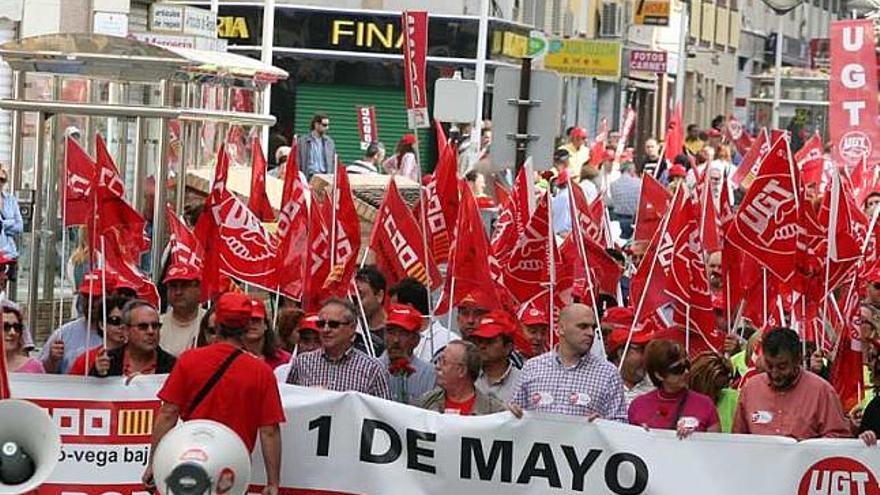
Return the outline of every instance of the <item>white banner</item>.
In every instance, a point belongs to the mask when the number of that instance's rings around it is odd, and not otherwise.
[[[591,424],[580,418],[556,416],[529,416],[519,421],[507,413],[478,417],[442,415],[353,393],[346,394],[282,385],[282,397],[288,421],[283,427],[282,494],[486,494],[568,494],[574,492],[615,495],[670,495],[702,493],[720,495],[880,495],[876,471],[880,470],[880,451],[855,440],[817,440],[798,443],[786,438],[698,433],[681,442],[669,431],[645,431],[640,428],[602,421]],[[139,377],[127,386],[118,380],[29,375],[12,375],[13,396],[32,399],[48,408],[62,431],[64,444],[61,462],[49,482],[38,491],[42,494],[144,493],[139,483],[147,454],[151,422],[162,377]],[[258,447],[255,451],[252,492],[257,493],[265,478]]]

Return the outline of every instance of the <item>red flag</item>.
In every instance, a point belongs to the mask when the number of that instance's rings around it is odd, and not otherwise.
[[[328,227],[331,241],[335,238],[335,242],[331,242],[331,273],[324,285],[330,295],[343,297],[348,294],[356,270],[361,243],[360,232],[360,222],[354,203],[347,173],[344,167],[339,166],[335,175],[335,192],[331,199],[336,202],[333,206],[335,210],[335,225],[331,222]]]
[[[306,312],[317,312],[326,295],[323,285],[330,273],[330,236],[324,220],[325,216],[329,221],[330,199],[321,200],[314,195],[309,213],[308,242],[308,257],[306,261],[306,276],[304,286],[303,301]]]
[[[134,261],[144,251],[149,249],[150,240],[145,235],[146,220],[124,200],[124,184],[118,173],[112,158],[106,148],[103,138],[97,134],[96,144],[98,173],[96,187],[92,188],[93,201],[91,214],[93,219],[92,228],[89,232],[91,239],[93,252],[97,252],[99,235],[105,234],[110,238],[109,231],[115,229],[121,233],[119,237],[127,247],[123,250],[128,260]]]
[[[725,137],[727,141],[733,143],[738,153],[744,156],[753,145],[753,137],[746,132],[740,122],[732,114],[729,115],[724,129]]]
[[[636,117],[636,113],[631,106],[628,106],[625,112],[622,125],[620,131],[620,135],[615,152],[615,162],[620,161],[625,149],[626,144],[635,125]]]
[[[854,290],[852,296],[856,301],[846,305],[849,309],[844,324],[837,328],[839,339],[836,346],[836,354],[833,360],[830,372],[830,381],[839,395],[844,411],[851,411],[864,397],[865,386],[864,382],[862,342],[860,334],[860,306],[857,299],[857,295]]]
[[[430,121],[428,117],[426,82],[426,60],[428,48],[428,11],[403,11],[402,18],[404,69],[404,80],[409,128],[430,127]]]
[[[125,192],[124,183],[119,175],[118,170],[112,157],[106,147],[105,141],[100,134],[96,134],[96,154],[97,158],[96,162],[98,169],[98,185],[104,187],[118,197],[123,198]]]
[[[489,262],[489,245],[477,204],[469,187],[463,184],[461,188],[461,199],[456,228],[456,240],[451,253],[443,295],[436,313],[441,314],[448,312],[451,307],[456,306],[465,298],[473,298],[477,305],[486,309],[500,309],[501,305],[495,290],[495,285],[490,275]],[[450,294],[453,280],[455,280],[454,293]]]
[[[124,247],[125,240],[118,231],[105,232],[102,253],[105,267],[116,273],[118,277],[134,287],[138,297],[145,300],[158,307],[160,302],[157,288],[147,275],[143,273],[137,265],[137,259],[131,257]]]
[[[64,226],[85,225],[89,216],[90,204],[89,200],[91,196],[95,179],[97,166],[73,138],[66,137],[65,170],[65,185],[63,189]]]
[[[203,270],[203,261],[204,251],[200,243],[195,237],[188,227],[181,221],[169,204],[166,204],[166,222],[168,226],[169,234],[170,260],[168,265],[181,265],[193,267],[199,271]]]
[[[289,161],[285,174],[284,195],[285,201],[282,205],[279,216],[278,230],[279,242],[275,263],[278,275],[278,290],[289,297],[302,301],[306,275],[309,242],[309,212],[307,202],[308,191],[306,185],[301,182],[297,166],[291,166]],[[291,159],[294,160],[295,148],[291,153]],[[313,204],[312,208],[318,209],[317,204]]]
[[[721,245],[718,218],[715,203],[712,197],[711,187],[707,179],[702,182],[702,192],[699,203],[696,204],[700,209],[700,236],[706,253],[711,253],[721,250]],[[729,192],[728,192],[725,181],[721,190],[721,198],[728,196],[728,198],[721,200],[726,202],[729,209]]]
[[[568,186],[572,194],[572,207],[579,224],[580,231],[584,233],[589,239],[600,245],[604,244],[603,229],[603,225],[601,217],[597,221],[595,204],[599,203],[603,210],[604,208],[601,198],[595,198],[593,205],[589,204],[583,191],[577,183],[570,179]],[[599,210],[599,214],[602,215],[602,210]]]
[[[267,168],[267,164],[263,152],[259,137],[255,135],[252,138],[251,155],[252,163],[251,185],[248,206],[255,215],[263,222],[275,222],[275,213],[266,194],[266,188],[265,179]]]
[[[495,198],[499,206],[503,206],[507,202],[511,201],[511,192],[506,188],[502,185],[500,181],[496,180],[494,183]]]
[[[758,175],[750,187],[727,232],[727,240],[749,254],[781,280],[788,281],[795,272],[795,257],[797,249],[798,213],[797,184],[787,139],[779,139],[775,144],[771,151],[761,164]]]
[[[592,299],[589,292],[591,288],[595,291],[594,297],[598,298],[600,294],[616,295],[619,281],[623,271],[619,264],[610,256],[602,246],[594,241],[585,234],[583,236],[583,245],[587,260],[583,260],[574,233],[566,238],[560,247],[560,251],[564,267],[571,267],[573,280],[573,295],[585,304],[592,305]],[[585,266],[590,269],[590,279],[588,280]],[[593,284],[592,288],[589,284],[591,280]]]
[[[416,220],[399,194],[396,183],[392,178],[375,220],[370,240],[370,248],[376,256],[376,265],[386,277],[389,286],[394,285],[404,278],[413,277],[432,289],[438,288],[442,283],[442,279],[435,263],[429,260],[431,271],[429,275],[424,262],[425,256],[421,234]]]
[[[821,183],[824,170],[824,150],[820,134],[816,131],[796,154],[794,158],[798,168],[801,172],[801,178],[804,184],[817,183]]]
[[[590,153],[589,164],[595,167],[600,165],[605,154],[606,145],[608,134],[608,125],[606,117],[602,117],[600,121],[595,139],[591,147]]]
[[[772,143],[770,137],[766,128],[762,128],[741,162],[734,173],[731,177],[731,181],[734,185],[748,188],[751,184],[758,172],[758,169],[764,157],[770,150]]]
[[[668,124],[665,140],[665,145],[664,158],[671,162],[679,155],[683,153],[684,141],[684,133],[682,123],[682,116],[681,103],[677,104]]]
[[[250,209],[239,199],[228,191],[218,192],[214,191],[210,213],[216,226],[214,247],[206,243],[206,253],[213,256],[212,247],[216,249],[219,263],[219,272],[251,284],[271,290],[276,287],[274,262],[277,248],[273,239]]]
[[[551,242],[549,218],[550,212],[550,193],[544,193],[539,199],[538,204],[522,236],[521,235],[506,264],[504,283],[519,304],[523,305],[549,288],[550,282],[550,264]]]
[[[219,224],[214,213],[214,204],[222,199],[226,193],[226,184],[229,162],[225,143],[221,143],[217,153],[214,175],[211,191],[205,200],[202,212],[193,230],[196,238],[202,243],[205,253],[203,274],[201,288],[201,302],[209,301],[226,290],[229,284],[221,272]]]
[[[459,201],[457,170],[457,154],[445,142],[445,137],[438,121],[436,125],[440,155],[437,166],[432,178],[426,186],[424,212],[429,246],[434,260],[438,263],[448,263],[453,237],[452,228],[455,224],[458,213]],[[420,218],[421,212],[415,218]]]
[[[635,226],[634,241],[640,241],[650,240],[659,226],[661,218],[665,215],[671,200],[671,194],[650,174],[643,174],[642,179],[641,190],[638,210],[635,222]]]

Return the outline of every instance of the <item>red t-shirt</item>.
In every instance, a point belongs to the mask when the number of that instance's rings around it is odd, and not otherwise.
[[[463,415],[471,415],[474,404],[475,403],[476,395],[472,395],[470,399],[461,402],[457,402],[452,400],[447,397],[445,400],[445,410],[450,413],[454,413],[454,411],[458,411],[458,414]]]
[[[221,342],[204,347],[186,351],[178,359],[158,396],[162,400],[180,407],[182,420],[201,419],[215,420],[229,427],[238,433],[250,451],[254,449],[258,428],[274,425],[285,421],[276,379],[272,371],[264,361],[246,352],[236,359],[194,411],[189,411],[189,405],[217,369],[236,348],[230,344]]]
[[[103,345],[99,345],[82,353],[73,363],[68,370],[66,374],[73,375],[85,375],[91,370],[85,370],[86,358],[88,353],[89,367],[91,369],[94,365],[96,358],[102,353],[104,349]]]

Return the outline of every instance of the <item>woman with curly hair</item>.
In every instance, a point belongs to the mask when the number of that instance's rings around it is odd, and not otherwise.
[[[703,394],[711,398],[716,407],[721,422],[721,431],[727,433],[731,432],[737,402],[739,394],[729,386],[733,375],[733,367],[727,359],[710,351],[699,355],[695,358],[691,366],[689,381],[690,389]]]

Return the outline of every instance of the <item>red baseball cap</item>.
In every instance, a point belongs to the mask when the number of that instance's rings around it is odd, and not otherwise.
[[[387,311],[386,326],[400,328],[408,332],[415,333],[420,332],[422,324],[422,314],[411,306],[400,304],[391,304]]]
[[[469,292],[463,296],[456,306],[459,307],[466,307],[482,309],[489,309],[489,304],[484,300],[485,298],[473,292]]]
[[[297,331],[309,330],[318,332],[319,330],[317,323],[320,317],[315,313],[309,313],[301,319]]]
[[[718,138],[722,136],[721,132],[714,128],[712,128],[707,131],[707,136],[710,138]]]
[[[410,145],[415,144],[417,140],[415,135],[413,134],[405,134],[401,139],[401,143]]]
[[[525,325],[549,325],[550,321],[547,312],[537,307],[530,303],[525,307],[521,313],[520,321]]]
[[[570,135],[571,138],[582,138],[586,139],[587,137],[587,133],[585,129],[580,127],[576,127],[571,130]]]
[[[254,319],[255,318],[266,319],[267,314],[264,302],[262,300],[255,298],[251,298],[252,309],[251,311],[250,318]]]
[[[685,167],[677,163],[672,165],[669,169],[668,174],[669,177],[686,177],[687,173]]]
[[[177,264],[173,264],[167,271],[163,281],[166,284],[172,281],[201,281],[201,274],[199,270],[191,265]]]
[[[476,330],[470,335],[473,337],[491,339],[506,334],[511,336],[515,332],[516,324],[505,311],[495,310],[486,314],[481,320]]]
[[[601,320],[601,323],[615,328],[624,327],[628,330],[632,325],[634,314],[633,308],[628,307],[613,307],[606,310]]]
[[[617,327],[609,335],[606,344],[606,348],[611,354],[625,345],[630,333],[630,327]],[[632,336],[630,340],[631,345],[644,345],[651,341],[654,335],[653,329],[653,325],[649,324],[645,324],[637,327],[632,332]]]
[[[16,262],[15,258],[11,257],[4,253],[0,253],[0,265],[4,265]]]
[[[97,269],[89,272],[84,276],[83,281],[79,289],[79,293],[87,296],[90,295],[96,297],[102,296],[102,287],[106,284],[106,290],[109,293],[116,289],[118,281],[117,273],[108,269],[106,273],[101,269]]]
[[[232,292],[226,292],[217,299],[215,314],[216,323],[229,327],[236,328],[244,328],[248,323],[254,310],[252,299],[244,294]]]

